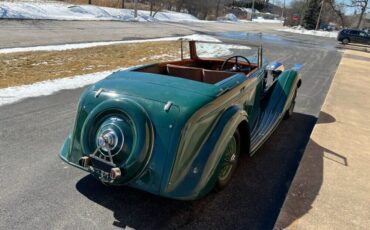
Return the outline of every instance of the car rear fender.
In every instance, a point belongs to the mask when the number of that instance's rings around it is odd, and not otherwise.
[[[223,112],[201,149],[191,163],[191,167],[187,167],[183,177],[175,179],[171,181],[171,176],[169,182],[162,195],[166,196],[175,197],[178,199],[197,199],[208,193],[214,187],[220,168],[220,162],[229,140],[242,122],[248,122],[247,115],[245,111],[236,106],[231,106]]]

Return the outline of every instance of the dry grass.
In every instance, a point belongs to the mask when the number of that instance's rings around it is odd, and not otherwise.
[[[50,79],[54,79],[96,72],[109,70],[136,65],[176,59],[180,59],[180,46],[179,42],[171,41],[173,42],[154,42],[106,46],[64,51],[40,52],[29,52],[9,54],[0,54],[0,88],[27,84]]]

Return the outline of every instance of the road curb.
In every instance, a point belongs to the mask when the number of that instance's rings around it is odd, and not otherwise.
[[[350,50],[361,51],[370,53],[370,47],[365,45],[354,45],[356,44],[348,45],[338,44],[336,47],[336,48],[344,50]]]

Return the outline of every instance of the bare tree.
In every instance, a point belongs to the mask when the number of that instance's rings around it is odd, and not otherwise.
[[[177,10],[175,11],[180,12],[185,3],[185,0],[177,0],[174,2],[176,9]]]
[[[170,0],[149,0],[150,8],[150,16],[155,17],[156,14],[168,5],[168,6],[172,4],[172,1]]]
[[[340,19],[342,28],[345,28],[345,23],[343,9],[342,10],[343,6],[343,5],[336,3],[336,1],[334,0],[327,0],[331,9],[335,12],[339,19]]]
[[[153,12],[154,5],[154,3],[155,5],[154,0],[150,0],[149,2],[150,8],[150,16],[152,16]]]
[[[351,5],[349,6],[354,7],[361,9],[360,10],[360,14],[356,27],[357,29],[360,28],[361,23],[363,19],[363,17],[365,13],[368,8],[368,4],[369,0],[352,0]]]

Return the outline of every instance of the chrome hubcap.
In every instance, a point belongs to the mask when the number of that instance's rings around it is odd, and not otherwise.
[[[125,127],[125,123],[121,118],[111,117],[104,121],[102,125],[98,129],[95,138],[95,143],[98,150],[104,157],[112,157],[118,154],[122,150],[125,143],[125,136],[123,132],[123,127]]]
[[[118,144],[118,138],[116,133],[112,130],[108,130],[104,135],[104,133],[99,137],[98,138],[98,144],[102,150],[106,151],[111,150]]]

